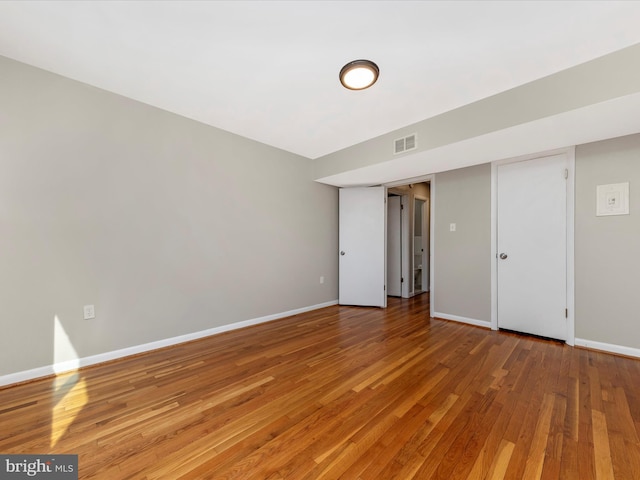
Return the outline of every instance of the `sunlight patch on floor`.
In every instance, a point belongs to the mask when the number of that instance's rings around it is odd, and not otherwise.
[[[54,447],[66,432],[87,403],[89,398],[88,396],[86,383],[84,379],[79,379],[55,406],[52,411],[51,428],[51,433],[50,446]]]

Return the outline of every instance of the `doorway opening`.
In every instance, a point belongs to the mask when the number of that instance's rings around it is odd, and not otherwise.
[[[387,295],[408,298],[430,291],[431,284],[430,277],[430,265],[431,255],[430,251],[431,217],[431,184],[429,180],[410,184],[388,187],[387,196]]]

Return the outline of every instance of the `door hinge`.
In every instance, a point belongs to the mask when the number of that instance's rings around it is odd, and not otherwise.
[[[565,318],[568,318],[568,310],[569,309],[565,308]]]
[[[384,285],[383,290],[386,291],[386,285]]]
[[[564,172],[564,178],[567,179],[568,179],[568,169],[565,169]]]
[[[405,209],[404,208],[404,206],[402,203],[401,205],[401,210]]]
[[[405,282],[404,281],[404,279],[402,276],[401,278],[401,283]]]

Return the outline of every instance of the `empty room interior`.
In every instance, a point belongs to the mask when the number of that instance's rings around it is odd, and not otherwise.
[[[18,469],[74,458],[73,479],[377,479],[640,479],[640,44],[640,1],[456,1],[162,1],[2,1],[0,13],[0,478],[24,478]]]

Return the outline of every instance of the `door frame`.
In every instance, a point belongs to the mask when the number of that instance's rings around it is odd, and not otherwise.
[[[498,318],[497,251],[497,213],[498,209],[497,194],[497,180],[498,166],[506,164],[559,155],[565,155],[567,159],[567,167],[568,171],[566,199],[566,255],[567,307],[568,311],[566,344],[573,346],[575,342],[575,319],[574,315],[575,309],[574,242],[575,183],[575,147],[565,148],[491,162],[491,291],[491,330],[498,330]]]
[[[402,234],[402,243],[401,247],[402,251],[402,269],[402,277],[407,281],[402,282],[401,295],[402,298],[410,298],[411,289],[410,288],[411,281],[410,277],[411,273],[411,258],[409,254],[411,245],[409,218],[409,194],[401,194],[401,203],[402,207],[401,212]]]
[[[411,184],[427,182],[430,184],[430,190],[428,206],[429,210],[429,260],[429,281],[430,309],[429,316],[433,317],[435,312],[434,307],[434,294],[436,286],[434,271],[435,234],[433,234],[434,230],[436,197],[436,174],[428,174],[420,176],[405,179],[384,184],[388,189]]]
[[[414,195],[414,209],[415,207],[415,201],[418,200],[423,201],[425,206],[423,213],[422,223],[423,227],[422,231],[423,243],[427,243],[427,249],[422,252],[422,260],[423,266],[426,262],[428,268],[427,272],[423,270],[423,287],[426,283],[427,288],[422,288],[421,293],[430,292],[431,274],[431,254],[430,250],[431,232],[431,203],[430,199],[421,195]],[[415,239],[415,230],[414,232],[413,239]],[[428,222],[425,222],[425,217],[427,218]],[[426,230],[426,239],[424,234]],[[431,191],[431,184],[430,186],[430,193]],[[415,287],[414,292],[415,294]]]
[[[386,204],[387,214],[386,234],[387,238],[386,246],[387,250],[386,259],[386,278],[385,283],[387,296],[397,296],[391,290],[390,285],[399,283],[399,292],[398,297],[402,297],[404,286],[402,280],[404,276],[404,258],[406,254],[403,247],[404,237],[405,236],[404,227],[403,196],[398,194],[394,194],[387,190]],[[396,257],[399,254],[398,264],[399,276],[395,281],[390,281],[390,265],[393,265],[392,258]],[[393,230],[391,222],[393,210],[391,207],[392,203],[396,198],[398,202],[397,215],[398,225],[397,231]],[[397,246],[390,241],[397,234]],[[392,247],[398,247],[393,251],[391,251]]]

